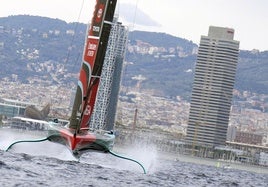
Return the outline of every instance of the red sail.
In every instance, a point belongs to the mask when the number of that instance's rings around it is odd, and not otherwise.
[[[94,65],[92,70],[91,77],[86,99],[86,104],[84,108],[84,113],[82,116],[81,123],[81,127],[88,127],[88,126],[92,112],[94,107],[100,79],[101,74],[108,42],[111,26],[116,5],[116,0],[109,0],[106,5],[106,10],[104,13],[104,20],[101,30],[101,34]],[[100,11],[96,14],[100,16],[101,16],[104,12]],[[98,26],[96,27],[95,28],[93,24],[93,28],[99,31]],[[96,22],[101,20],[98,16]]]
[[[73,129],[79,130],[80,128],[84,128],[88,127],[89,120],[92,110],[90,106],[88,106],[87,99],[90,92],[90,81],[98,50],[99,46],[99,42],[103,25],[104,17],[106,10],[107,4],[107,0],[96,0],[95,10],[94,11],[92,21],[87,34],[83,57],[83,63],[80,71],[80,75],[79,79],[75,98],[69,127]],[[86,119],[81,124],[81,119],[84,115]]]
[[[92,70],[94,65],[97,51],[99,42],[99,39],[101,35],[101,31],[103,24],[105,11],[107,0],[97,0],[94,13],[93,16],[90,27],[88,30],[88,32],[86,42],[86,47],[85,45],[83,60],[88,63],[90,64],[91,70]]]

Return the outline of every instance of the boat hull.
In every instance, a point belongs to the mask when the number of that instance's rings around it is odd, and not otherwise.
[[[91,151],[100,152],[107,152],[112,149],[112,148],[114,144],[115,136],[112,132],[108,131],[96,132],[92,132],[87,129],[82,129],[77,133],[76,134],[74,129],[64,127],[51,124],[49,129],[48,132],[48,140],[52,142],[59,143],[63,145],[66,145],[74,156],[78,158],[84,153],[87,152],[93,152]]]

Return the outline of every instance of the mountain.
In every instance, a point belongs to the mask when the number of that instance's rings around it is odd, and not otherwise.
[[[56,19],[35,16],[22,15],[0,18],[0,79],[13,80],[17,80],[28,83],[34,83],[37,78],[49,84],[63,84],[75,82],[77,78],[77,74],[80,68],[87,25],[79,23],[69,23]],[[156,95],[170,97],[175,97],[179,95],[189,100],[193,80],[196,57],[198,45],[188,40],[163,33],[153,32],[134,31],[129,33],[127,50],[125,59],[128,63],[124,70],[122,84],[129,87],[137,86],[137,81],[134,77],[141,76],[145,78],[142,82],[140,89],[151,89]],[[246,91],[255,92],[259,94],[267,94],[268,86],[268,51],[261,52],[257,50],[251,51],[240,50],[235,87],[239,91]]]

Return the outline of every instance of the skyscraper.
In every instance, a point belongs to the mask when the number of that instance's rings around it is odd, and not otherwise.
[[[123,62],[125,53],[128,35],[128,30],[126,26],[122,25],[122,23],[118,21],[118,17],[114,17],[113,23],[110,34],[102,71],[100,84],[96,100],[94,109],[91,120],[91,128],[97,129],[112,130],[114,126],[115,122],[117,104],[119,92]]]
[[[198,52],[195,70],[195,74],[192,92],[189,118],[186,139],[189,144],[210,147],[225,145],[227,131],[231,104],[237,64],[239,51],[239,42],[234,40],[233,41],[234,33],[234,29],[211,26],[209,28],[208,36],[201,36],[201,39]]]

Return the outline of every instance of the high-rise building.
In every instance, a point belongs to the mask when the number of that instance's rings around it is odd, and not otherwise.
[[[114,126],[116,117],[116,111],[120,85],[123,62],[125,54],[127,42],[128,34],[128,30],[126,26],[122,25],[122,23],[118,22],[118,18],[114,16],[114,19],[110,34],[104,61],[99,88],[91,120],[91,128],[97,129],[112,130]]]
[[[187,132],[186,140],[188,144],[209,147],[213,147],[221,145],[225,145],[232,99],[232,95],[235,79],[239,50],[239,42],[234,40],[234,29],[211,26],[209,28],[208,36],[201,36],[201,39],[198,52],[195,70],[195,74],[192,92],[189,118]]]

